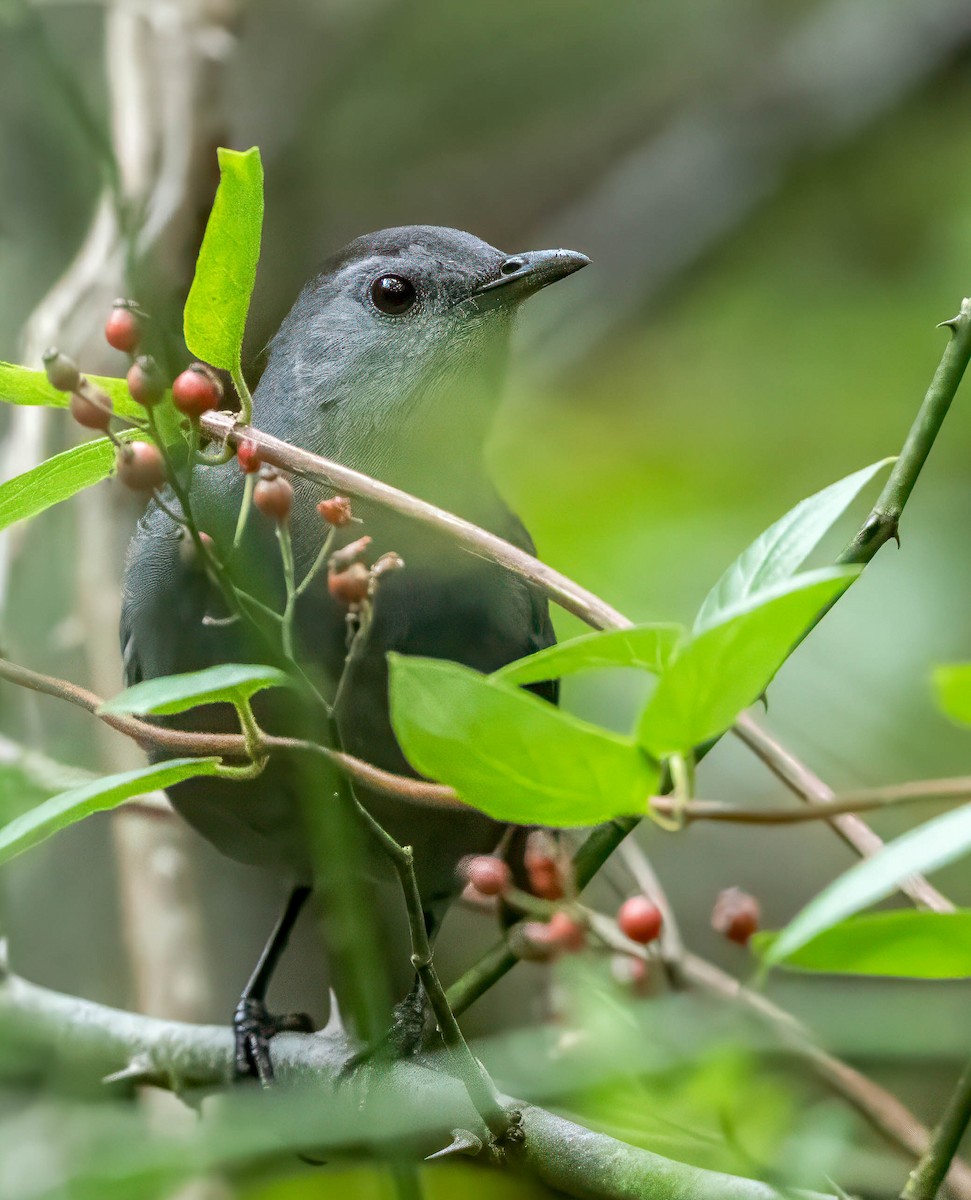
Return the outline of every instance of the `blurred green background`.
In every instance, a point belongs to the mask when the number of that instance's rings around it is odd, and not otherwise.
[[[251,327],[252,364],[301,286],[327,252],[365,230],[417,221],[462,226],[509,251],[563,244],[591,254],[593,266],[524,311],[493,455],[496,474],[547,560],[637,619],[688,619],[719,572],[760,530],[807,493],[898,449],[946,340],[936,327],[971,288],[971,8],[965,2],[696,0],[677,5],[628,0],[450,3],[445,0],[285,0],[154,4],[146,23],[177,17],[202,26],[218,79],[222,144],[261,147],[267,176],[267,225]],[[773,683],[766,724],[835,789],[967,772],[971,740],[935,713],[927,684],[930,664],[971,657],[971,403],[961,394],[906,513],[899,552],[891,544]],[[92,128],[109,129],[104,32],[118,6],[40,3],[0,7],[0,357],[22,361],[24,323],[68,266],[89,226],[104,174]],[[139,990],[125,946],[126,908],[108,819],[94,819],[2,872],[0,891],[14,968],[34,980],[110,1003],[130,1004]],[[967,987],[778,978],[769,990],[933,1119],[954,1060],[967,1050]],[[853,857],[828,829],[805,826],[775,831],[714,827],[642,835],[692,946],[744,975],[749,960],[709,932],[710,905],[720,888],[736,883],[760,896],[767,926],[778,926]],[[88,683],[91,604],[77,601],[79,537],[100,545],[115,572],[136,512],[105,483],[111,527],[97,533],[80,503],[45,514],[10,551],[2,649],[17,661]],[[192,1012],[207,1020],[227,1017],[283,886],[189,841],[209,977]],[[0,728],[10,738],[75,766],[103,766],[87,717],[1,687]],[[782,789],[729,738],[701,768],[699,794],[728,801],[783,803]],[[466,1019],[470,1034],[530,1022],[545,1013],[534,967],[521,967]],[[619,729],[629,724],[641,681],[611,674],[565,688],[571,709]],[[279,995],[323,1014],[324,1000],[312,931],[306,929]],[[442,972],[452,979],[492,934],[479,918],[457,912],[442,939]],[[173,258],[159,267],[158,309],[176,308],[190,268]],[[710,1095],[749,1096],[765,1082],[721,1062]],[[303,1179],[247,1184],[252,1197],[319,1195]],[[971,902],[966,863],[955,864],[936,880],[959,904]],[[160,61],[142,79],[150,109],[180,64]],[[873,820],[885,836],[914,823],[918,810]],[[74,436],[65,419],[42,434],[50,449]],[[879,1193],[880,1166],[843,1181]],[[829,550],[854,531],[848,518]],[[119,373],[120,360],[86,364]],[[197,204],[199,231],[212,189]]]

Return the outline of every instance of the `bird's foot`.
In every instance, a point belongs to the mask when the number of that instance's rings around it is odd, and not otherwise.
[[[234,1013],[232,1024],[235,1038],[235,1074],[238,1079],[255,1078],[264,1088],[272,1083],[274,1074],[270,1052],[270,1041],[279,1032],[314,1032],[314,1023],[307,1013],[276,1015],[270,1014],[262,1000],[243,996]]]

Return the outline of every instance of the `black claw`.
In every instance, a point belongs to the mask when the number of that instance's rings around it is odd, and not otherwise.
[[[270,1041],[278,1032],[312,1032],[315,1024],[307,1013],[299,1013],[276,1016],[269,1013],[263,1001],[243,996],[238,1004],[233,1017],[233,1027],[235,1038],[235,1072],[238,1079],[250,1078],[258,1080],[262,1087],[267,1087],[273,1082],[274,1074],[270,1052]]]

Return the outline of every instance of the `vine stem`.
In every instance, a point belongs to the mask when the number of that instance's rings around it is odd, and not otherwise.
[[[901,1200],[934,1200],[954,1158],[961,1140],[971,1121],[971,1059],[965,1065],[938,1126],[934,1130],[929,1146],[909,1176],[901,1194]]]

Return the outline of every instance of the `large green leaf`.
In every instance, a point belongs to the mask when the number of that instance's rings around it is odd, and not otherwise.
[[[240,371],[243,337],[259,259],[263,217],[263,173],[259,150],[255,147],[245,152],[219,148],[220,180],[197,261],[195,274],[184,310],[184,333],[186,344],[193,355],[219,368],[232,372]]]
[[[590,633],[542,650],[508,665],[493,674],[493,678],[508,684],[521,685],[597,669],[623,667],[635,668],[657,674],[663,670],[685,632],[682,626],[674,624],[653,624],[630,629]]]
[[[949,913],[904,910],[859,915],[832,926],[787,956],[784,963],[786,967],[830,973],[936,979],[971,977],[971,910]],[[756,953],[767,958],[780,936],[775,933],[766,932],[755,935],[751,944]]]
[[[814,897],[779,935],[765,953],[765,962],[780,963],[824,932],[855,913],[893,893],[905,879],[917,874],[927,874],[968,853],[971,848],[971,803],[943,814],[917,827],[886,845],[870,858],[857,864]]]
[[[174,760],[129,772],[107,776],[71,789],[54,796],[0,828],[0,864],[35,846],[57,832],[96,812],[112,809],[135,796],[166,788],[191,777],[215,774],[220,762],[215,758]]]
[[[960,725],[971,726],[971,663],[938,666],[933,673],[933,683],[938,706],[945,715]]]
[[[0,401],[26,406],[68,407],[70,395],[51,387],[44,372],[0,361]],[[144,417],[144,410],[131,398],[125,378],[88,376],[91,382],[102,388],[111,398],[115,411],[120,415],[130,417]]]
[[[888,458],[855,472],[802,501],[765,531],[728,568],[705,599],[695,619],[695,632],[708,627],[721,620],[721,614],[759,592],[791,577],[864,486],[885,466],[895,460]]]
[[[146,715],[169,715],[183,712],[202,705],[221,702],[234,703],[245,702],[254,694],[263,689],[291,685],[291,679],[283,671],[261,664],[224,664],[194,672],[151,679],[132,686],[103,704],[98,711],[104,713]]]
[[[97,438],[58,454],[34,468],[0,485],[0,529],[36,515],[47,508],[69,498],[78,492],[103,480],[112,473],[115,461],[115,450],[108,438]],[[124,434],[125,439],[133,434]]]
[[[699,633],[678,650],[639,718],[638,735],[642,745],[656,758],[675,753],[684,754],[727,729],[740,712],[759,697],[813,620],[853,582],[860,570],[859,566],[808,572],[776,586],[721,614],[719,623]]]
[[[565,827],[595,824],[619,815],[643,814],[659,783],[659,767],[630,740],[579,720],[529,693],[451,662],[389,654],[392,723],[406,757],[419,772],[454,787],[465,801],[498,820]]]

